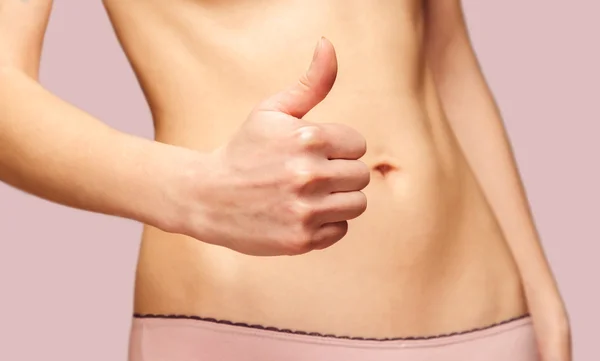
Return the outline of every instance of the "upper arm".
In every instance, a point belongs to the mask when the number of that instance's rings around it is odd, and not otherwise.
[[[462,7],[461,0],[425,0],[425,25],[426,23],[425,36],[426,48],[432,59],[442,59],[453,53],[472,50],[465,18]]]
[[[425,45],[428,67],[431,71],[436,88],[448,119],[456,135],[460,138],[473,131],[473,124],[482,119],[499,119],[500,117],[493,95],[484,75],[469,36],[467,24],[460,0],[426,0],[427,5]]]
[[[43,41],[49,18],[52,5],[52,0],[0,0],[0,67],[14,67],[25,72],[32,77],[37,78]]]
[[[425,0],[425,47],[428,61],[440,86],[450,78],[461,77],[480,77],[481,69],[469,37],[468,28],[462,6],[461,0]]]

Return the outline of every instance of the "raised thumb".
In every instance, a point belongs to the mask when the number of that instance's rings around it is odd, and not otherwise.
[[[325,98],[332,88],[337,75],[337,60],[335,50],[332,44],[326,38],[322,37],[318,43],[315,50],[312,61],[306,73],[300,77],[296,83],[287,89],[280,92],[274,95],[261,104],[261,109],[279,111],[300,119]]]

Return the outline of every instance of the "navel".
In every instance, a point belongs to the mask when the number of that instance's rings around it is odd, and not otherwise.
[[[392,173],[397,172],[399,169],[395,166],[387,162],[379,162],[372,167],[372,171],[383,177],[385,177]]]

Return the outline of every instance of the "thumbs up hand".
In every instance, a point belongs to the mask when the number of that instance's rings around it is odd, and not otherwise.
[[[325,98],[334,84],[337,70],[337,61],[334,48],[328,40],[322,38],[316,48],[313,59],[306,73],[292,86],[260,102],[230,141],[215,151],[208,182],[209,186],[201,198],[204,217],[202,241],[223,246],[246,254],[264,256],[301,254],[333,245],[347,233],[349,220],[357,217],[366,210],[367,200],[361,190],[369,184],[370,169],[359,160],[366,152],[366,140],[356,131],[342,124],[328,123],[311,123],[301,118]]]

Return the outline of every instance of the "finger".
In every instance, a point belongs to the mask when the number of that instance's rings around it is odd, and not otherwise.
[[[337,74],[337,60],[334,47],[327,39],[321,38],[317,45],[312,61],[306,73],[298,79],[296,83],[287,89],[276,94],[264,101],[259,106],[260,110],[265,110],[278,111],[292,116],[297,118],[301,118],[324,99],[330,91],[335,81]]]
[[[321,250],[329,247],[336,243],[340,240],[347,234],[348,228],[348,222],[344,221],[333,223],[328,223],[323,225],[315,232],[314,239],[314,250]]]
[[[330,193],[346,192],[359,191],[365,188],[370,182],[370,170],[368,166],[361,161],[355,160],[343,160],[335,159],[327,161],[330,176],[326,191]]]
[[[332,193],[343,192],[359,191],[365,188],[370,182],[370,170],[366,164],[357,160],[342,160],[336,159],[334,160],[324,160],[319,162],[319,169],[313,173],[316,174],[301,187],[302,194],[308,196],[320,196]]]
[[[364,137],[355,129],[343,124],[327,123],[322,123],[318,125],[323,131],[325,137],[328,141],[325,155],[330,159],[346,159],[353,160],[361,158],[366,152],[367,145]]]
[[[340,192],[330,194],[322,198],[321,204],[317,205],[317,209],[314,214],[315,220],[319,226],[329,223],[334,223],[354,219],[364,213],[367,207],[367,200],[365,194],[360,191],[356,191],[352,192]]]
[[[355,160],[361,158],[366,152],[367,147],[365,138],[353,128],[342,124],[326,123],[315,124],[308,123],[296,129],[294,136],[299,147],[304,151],[310,151],[320,155],[328,159],[340,159]]]

